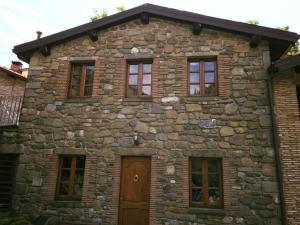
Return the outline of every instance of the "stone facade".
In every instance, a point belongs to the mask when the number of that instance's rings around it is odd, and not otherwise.
[[[299,206],[300,204],[300,158],[299,153],[300,145],[300,141],[297,137],[299,136],[300,130],[299,103],[297,99],[296,85],[300,85],[300,81],[294,70],[287,70],[289,71],[282,72],[276,75],[273,82],[274,90],[275,110],[278,126],[278,130],[280,142],[280,149],[282,164],[282,168],[284,191],[286,209],[288,224],[294,225],[295,224],[300,224]]]
[[[93,43],[86,35],[52,47],[50,56],[44,57],[36,51],[31,58],[27,85],[19,130],[11,129],[4,130],[0,140],[0,151],[20,153],[14,200],[14,208],[24,214],[33,217],[40,215],[54,215],[64,221],[111,225],[117,225],[119,197],[121,156],[152,156],[151,175],[150,224],[179,225],[245,224],[250,225],[280,225],[280,207],[278,186],[275,168],[274,150],[272,146],[270,109],[266,82],[269,52],[267,43],[263,41],[257,48],[250,48],[248,38],[231,33],[218,31],[204,28],[200,35],[193,35],[190,25],[161,19],[151,18],[150,24],[144,25],[138,20],[134,20],[102,30],[97,41]],[[191,156],[223,158],[224,209],[215,210],[189,207],[188,160]],[[87,156],[82,202],[62,202],[54,200],[59,154],[82,154]],[[218,97],[189,97],[187,87],[187,61],[190,57],[216,57],[218,64]],[[126,59],[153,58],[153,95],[150,101],[134,101],[125,98]],[[67,99],[70,60],[94,59],[96,67],[93,90],[93,97],[89,99]],[[139,145],[134,145],[133,132],[137,131],[141,139]]]

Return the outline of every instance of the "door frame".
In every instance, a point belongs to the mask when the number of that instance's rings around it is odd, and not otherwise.
[[[151,217],[150,219],[151,213],[151,200],[152,182],[152,156],[148,156],[130,155],[123,155],[121,156],[120,171],[120,176],[119,183],[120,181],[119,187],[118,206],[118,225],[122,224],[121,223],[121,198],[122,192],[123,174],[123,163],[125,158],[147,158],[150,160],[149,175],[150,179],[149,186],[149,192],[148,201],[149,205],[148,210],[148,221],[147,225],[150,225]]]

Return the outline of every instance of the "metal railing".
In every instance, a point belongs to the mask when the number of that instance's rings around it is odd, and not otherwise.
[[[19,118],[22,106],[22,104],[23,96],[0,96],[0,127],[3,126],[17,126],[19,123]]]

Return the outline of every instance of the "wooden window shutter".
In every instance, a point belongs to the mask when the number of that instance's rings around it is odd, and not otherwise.
[[[53,79],[56,79],[56,90],[55,95],[57,100],[63,100],[67,97],[69,88],[70,74],[70,64],[68,60],[62,60],[64,61],[60,61],[58,69],[58,71],[55,78]]]
[[[176,57],[176,78],[175,76],[176,84],[175,95],[177,96],[181,96],[186,97],[188,94],[188,76],[187,72],[188,70],[187,65],[188,67],[188,61],[186,56]]]

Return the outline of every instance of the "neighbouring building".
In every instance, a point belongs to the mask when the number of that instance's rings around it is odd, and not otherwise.
[[[284,196],[282,181],[287,183],[287,177],[282,176],[279,150],[273,142],[277,140],[271,96],[268,87],[269,79],[268,68],[283,55],[290,46],[300,37],[295,33],[200,15],[193,13],[146,4],[123,12],[55,34],[16,46],[13,51],[23,60],[29,63],[28,79],[19,128],[3,129],[0,139],[0,152],[4,155],[9,153],[19,154],[12,208],[32,218],[48,218],[60,224],[145,225],[208,225],[219,224],[276,225],[284,223],[294,225],[285,215],[297,217],[284,210],[296,210],[293,205],[289,206],[289,198]],[[286,132],[283,126],[279,132]]]
[[[296,55],[279,61],[274,63],[269,69],[273,90],[274,115],[276,120],[276,132],[278,136],[278,141],[276,144],[280,150],[280,155],[282,183],[288,224],[300,224],[300,146],[300,142],[299,138],[300,130],[300,117],[299,113],[300,105],[300,55]]]

